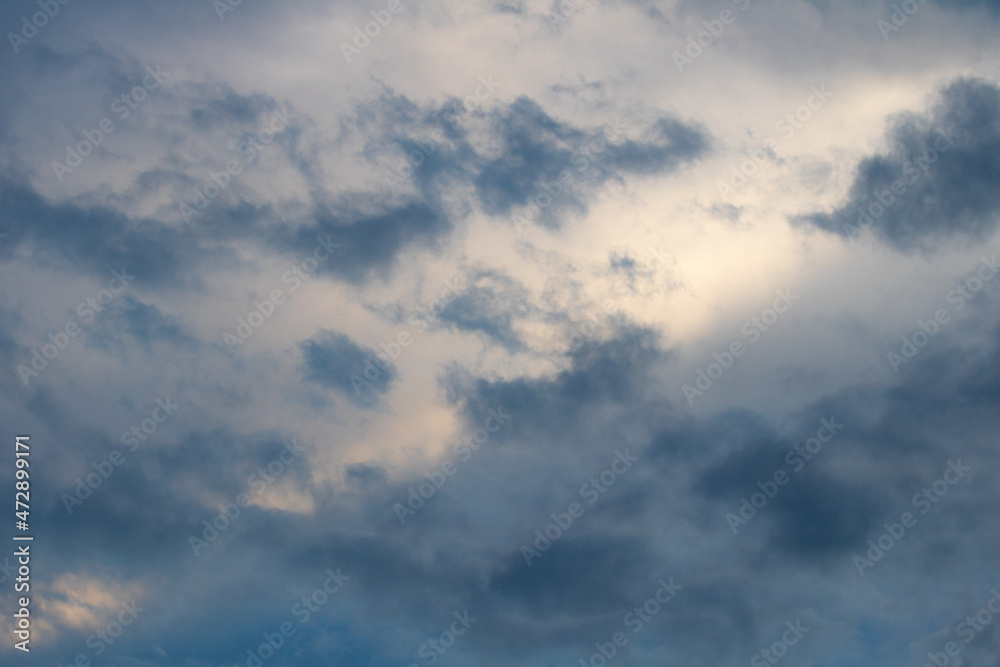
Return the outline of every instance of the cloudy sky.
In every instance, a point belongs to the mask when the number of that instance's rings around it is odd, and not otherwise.
[[[149,667],[749,665],[988,667],[1000,664],[997,485],[1000,388],[1000,3],[993,0],[558,0],[453,1],[9,0],[0,9],[0,421],[4,426],[0,476],[9,503],[15,494],[15,435],[30,435],[30,529],[31,541],[30,592],[15,592],[18,541],[0,551],[2,665]],[[30,594],[30,653],[16,648],[15,613]]]

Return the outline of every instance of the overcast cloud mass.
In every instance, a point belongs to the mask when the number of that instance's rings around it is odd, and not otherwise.
[[[0,481],[11,539],[0,552],[1,665],[14,667],[649,666],[990,667],[1000,665],[1000,448],[1000,2],[981,0],[512,0],[455,2],[289,0],[7,0],[0,11],[0,304]],[[30,435],[30,467],[19,467],[15,436]],[[30,488],[30,515],[15,516],[15,491]]]

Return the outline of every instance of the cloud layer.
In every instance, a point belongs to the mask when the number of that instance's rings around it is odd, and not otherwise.
[[[1000,217],[1000,70],[996,69],[998,3],[673,2],[283,3],[180,2],[162,7],[106,0],[89,3],[6,3],[0,11],[6,44],[0,79],[0,416],[8,438],[31,434],[31,652],[0,646],[2,664],[162,666],[683,664],[924,665],[996,664],[996,581],[1000,334],[996,225]],[[14,637],[16,558],[0,555],[5,636]],[[4,457],[0,478],[14,480],[14,456]]]

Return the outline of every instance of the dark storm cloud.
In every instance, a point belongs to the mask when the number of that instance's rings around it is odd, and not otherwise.
[[[380,127],[381,138],[371,140],[373,147],[391,147],[403,155],[419,157],[409,177],[417,189],[418,198],[392,197],[378,191],[333,194],[314,184],[312,212],[294,226],[267,224],[279,212],[272,204],[244,202],[239,176],[189,224],[177,226],[157,217],[134,218],[114,205],[134,203],[135,197],[171,196],[191,207],[207,183],[200,171],[239,156],[171,158],[169,169],[157,166],[138,172],[134,187],[119,200],[47,200],[22,179],[9,177],[0,184],[0,214],[9,220],[10,240],[0,252],[8,255],[23,247],[50,265],[66,261],[96,273],[127,265],[147,289],[197,287],[203,278],[193,267],[233,264],[236,256],[227,243],[234,238],[254,238],[294,256],[307,256],[321,237],[342,245],[338,258],[319,267],[322,274],[357,284],[375,277],[389,277],[401,252],[410,248],[432,249],[448,235],[464,212],[448,210],[441,200],[449,188],[472,183],[484,208],[493,215],[505,214],[546,192],[553,193],[553,206],[545,208],[538,221],[553,226],[563,210],[585,211],[591,193],[552,183],[566,168],[577,174],[577,183],[593,188],[622,174],[654,174],[668,171],[703,154],[708,145],[704,131],[670,118],[659,119],[636,140],[604,139],[601,130],[585,131],[551,118],[533,101],[523,97],[489,116],[475,115],[473,123],[490,122],[502,148],[498,157],[484,157],[472,148],[456,120],[462,108],[456,101],[422,110],[401,96],[383,95],[382,121],[358,120],[359,128]],[[280,104],[261,94],[241,96],[225,85],[171,83],[170,99],[187,109],[187,119],[170,116],[166,131],[178,137],[196,132],[215,144],[220,133],[234,140],[252,131]],[[315,180],[293,127],[274,140],[303,174]],[[114,61],[115,80],[126,81],[133,66]]]
[[[858,228],[870,228],[876,237],[899,250],[930,249],[955,238],[965,243],[981,242],[993,235],[1000,217],[1000,190],[995,186],[1000,180],[1000,89],[981,79],[958,79],[942,90],[939,100],[928,114],[904,114],[893,119],[887,134],[888,152],[861,160],[846,203],[831,213],[815,213],[795,219],[798,224],[809,224],[844,237],[857,233]]]
[[[741,418],[742,429],[724,434],[731,449],[723,461],[703,469],[694,488],[708,497],[730,505],[729,511],[735,514],[742,500],[769,488],[778,495],[769,504],[773,509],[774,532],[771,545],[777,551],[805,558],[815,557],[826,558],[857,546],[858,539],[873,527],[885,502],[864,485],[829,472],[821,452],[806,461],[794,448],[800,441],[777,437],[758,420]],[[832,442],[825,445],[827,459],[837,459],[837,454],[830,455],[830,449],[844,450],[844,434],[833,431]],[[774,478],[779,470],[791,479],[779,487],[775,485]],[[723,430],[706,422],[703,431]],[[788,455],[794,453],[789,464]],[[773,516],[762,511],[765,517]]]
[[[981,438],[978,456],[984,456],[996,427],[995,400],[1000,337],[994,328],[988,350],[962,350],[940,338],[916,360],[895,388],[853,390],[825,398],[798,421],[792,432],[807,433],[815,414],[843,413],[853,438],[827,444],[829,461],[871,458],[891,463],[904,443],[885,440],[887,432],[948,434],[932,448],[909,451],[909,469],[845,479],[827,469],[827,459],[812,462],[758,518],[767,535],[769,554],[792,559],[757,562],[756,550],[736,541],[724,557],[753,570],[754,578],[721,579],[700,563],[673,564],[659,542],[667,531],[706,510],[716,523],[705,531],[729,533],[718,508],[735,504],[759,480],[783,464],[783,454],[798,438],[777,435],[753,413],[729,413],[700,420],[685,418],[641,388],[660,353],[647,332],[627,328],[609,342],[588,344],[572,356],[570,369],[547,379],[461,382],[449,386],[467,406],[466,424],[480,424],[478,409],[502,405],[523,425],[503,442],[516,444],[518,476],[505,476],[505,485],[551,486],[552,448],[537,443],[565,443],[578,452],[607,448],[606,432],[622,432],[622,421],[643,423],[649,435],[635,453],[655,461],[651,486],[641,478],[625,481],[528,569],[516,541],[498,553],[487,553],[460,536],[469,531],[468,515],[486,511],[464,487],[449,486],[423,520],[400,526],[386,509],[412,481],[387,487],[382,472],[372,465],[355,465],[346,472],[367,490],[362,503],[315,488],[315,516],[249,508],[213,549],[195,562],[177,561],[193,528],[219,508],[188,498],[188,488],[204,488],[223,501],[246,489],[245,477],[278,453],[279,440],[220,432],[184,432],[177,444],[141,452],[129,474],[114,479],[81,509],[101,522],[59,516],[61,505],[51,511],[62,539],[90,547],[77,550],[76,566],[96,566],[105,542],[114,539],[126,573],[139,575],[152,558],[164,569],[155,598],[165,602],[181,580],[193,612],[176,621],[231,662],[287,616],[292,604],[327,567],[343,566],[357,595],[333,601],[297,641],[320,636],[326,623],[343,623],[344,639],[374,660],[410,659],[426,636],[437,636],[454,611],[468,608],[479,620],[461,644],[468,652],[528,656],[540,650],[585,656],[622,626],[622,616],[651,595],[656,577],[682,573],[683,594],[639,638],[705,657],[704,637],[713,637],[712,659],[725,661],[763,646],[769,629],[754,619],[770,604],[787,606],[794,595],[783,588],[781,568],[823,563],[827,576],[856,576],[848,560],[898,508],[906,509],[912,487],[935,480],[942,462]],[[377,618],[391,618],[396,627],[416,629],[416,642],[377,640],[364,627]],[[677,464],[699,471],[704,496],[692,495],[679,506]],[[533,520],[564,509],[567,499],[534,503],[520,520],[530,537]],[[171,655],[206,656],[203,646],[165,634]],[[964,515],[992,523],[989,492],[973,505],[955,505]],[[939,538],[913,535],[898,553],[918,553]],[[935,522],[943,537],[965,546],[971,535]],[[334,347],[363,364],[367,353],[349,340]],[[955,567],[962,560],[958,552],[940,555],[934,567]],[[646,499],[619,513],[613,505],[637,493]],[[203,563],[211,572],[224,563],[223,573],[210,576],[195,568]],[[264,564],[282,577],[254,575]],[[301,484],[309,466],[290,473]],[[235,616],[224,614],[234,603],[243,610]],[[198,624],[215,628],[211,637],[199,631]],[[424,548],[437,555],[426,560],[417,556]],[[497,457],[482,464],[496,471]],[[983,369],[970,378],[967,368]],[[306,589],[292,595],[287,586]]]
[[[445,187],[472,184],[481,209],[491,216],[508,216],[518,208],[537,202],[540,213],[533,218],[538,223],[555,229],[569,213],[585,213],[595,190],[610,180],[631,174],[644,176],[666,174],[707,154],[711,138],[705,127],[663,115],[644,128],[624,128],[614,119],[608,119],[604,128],[583,128],[552,117],[537,101],[522,95],[510,103],[497,102],[487,111],[471,108],[462,100],[451,100],[441,105],[418,106],[404,96],[386,90],[375,105],[363,105],[354,123],[358,128],[372,132],[365,149],[371,159],[388,150],[399,159],[388,167],[388,182],[409,180],[428,202],[438,200]],[[474,148],[469,137],[473,129],[482,129],[489,138],[490,148]],[[634,140],[624,135],[638,133]],[[488,98],[481,106],[492,106]]]
[[[794,558],[793,562],[837,563],[851,575],[850,561],[836,561],[859,551],[869,538],[876,537],[884,522],[898,521],[901,512],[913,510],[911,495],[938,479],[948,460],[988,460],[987,466],[996,466],[996,457],[987,443],[998,422],[992,406],[1000,392],[1000,327],[988,313],[997,299],[982,296],[977,302],[978,315],[966,322],[965,327],[984,328],[990,342],[987,347],[967,347],[948,334],[940,334],[890,386],[859,385],[831,394],[802,410],[789,434],[779,435],[754,413],[722,413],[700,421],[680,416],[665,404],[649,423],[648,456],[666,471],[680,464],[698,470],[692,489],[711,504],[693,507],[693,517],[711,517],[704,529],[730,532],[723,514],[738,510],[740,498],[749,496],[781,469],[792,478],[759,517],[770,552]],[[479,416],[484,406],[500,404],[518,416],[514,432],[516,440],[559,443],[579,436],[572,424],[585,424],[596,410],[614,405],[622,394],[614,378],[625,377],[636,388],[651,360],[625,337],[576,355],[572,369],[545,380],[494,382],[466,379],[450,385],[451,391],[469,406],[468,414]],[[786,456],[814,434],[821,418],[846,425],[801,472],[793,471]],[[963,521],[984,521],[989,514],[989,494],[979,489],[976,501],[952,500]],[[956,525],[949,529],[949,539],[966,543],[972,538]],[[607,380],[607,391],[592,392],[589,378]],[[644,412],[642,393],[625,403],[633,410]],[[909,547],[918,553],[925,538],[913,538]],[[594,434],[576,446],[584,450],[598,439]],[[962,558],[954,552],[948,559],[951,567]],[[716,508],[704,516],[702,511],[717,503]]]
[[[285,248],[299,256],[308,257],[317,246],[318,239],[326,239],[340,246],[333,258],[320,264],[319,273],[357,284],[374,277],[388,278],[400,253],[405,250],[432,246],[453,227],[446,215],[424,203],[417,201],[391,206],[376,204],[377,198],[372,197],[366,208],[375,209],[368,212],[355,209],[333,210],[324,206],[317,211],[310,222],[292,231],[277,228],[268,233],[275,246]]]
[[[615,614],[619,610],[623,613],[631,607],[634,583],[622,573],[647,573],[655,567],[646,544],[640,539],[601,535],[597,537],[567,537],[558,541],[528,568],[520,551],[513,553],[490,574],[489,593],[493,597],[494,613],[500,616],[511,616],[519,612],[539,619],[568,613],[583,618]],[[529,639],[531,644],[542,645],[546,639],[543,633],[538,632],[521,640]],[[577,629],[562,639],[572,641],[589,630]],[[588,586],[579,586],[581,579],[591,582]]]
[[[576,414],[585,406],[598,406],[640,400],[653,365],[665,354],[658,348],[658,336],[650,330],[625,325],[615,337],[607,341],[585,341],[569,354],[570,368],[552,377],[494,382],[472,377],[461,371],[449,374],[443,381],[451,401],[464,401],[470,423],[482,423],[489,414],[490,409],[500,406],[519,416],[512,424],[512,435],[516,437],[536,430],[571,432],[570,426],[579,424]]]
[[[125,269],[136,276],[137,281],[147,287],[178,288],[197,284],[197,279],[188,272],[197,261],[218,262],[231,258],[231,251],[221,248],[201,249],[191,233],[172,228],[154,220],[131,220],[127,215],[100,205],[48,202],[27,184],[2,180],[0,184],[0,215],[6,222],[10,237],[0,249],[0,254],[10,258],[20,249],[29,253],[38,261],[51,266],[71,266],[95,276],[110,276],[110,271]]]
[[[776,528],[771,545],[775,552],[781,552],[805,559],[820,559],[828,561],[831,557],[855,552],[892,508],[886,500],[881,497],[878,489],[824,472],[820,465],[804,470],[794,484],[790,482],[774,503]]]
[[[359,406],[369,407],[378,402],[379,396],[386,393],[397,376],[394,366],[381,367],[382,362],[376,358],[376,351],[359,346],[344,334],[331,331],[322,331],[313,338],[300,344],[304,361],[304,374],[306,379],[332,389],[336,389]],[[366,373],[372,367],[374,371]]]
[[[558,183],[558,173],[568,167],[575,147],[590,138],[584,131],[563,124],[548,116],[540,106],[532,100],[523,97],[518,99],[508,108],[497,112],[495,131],[502,142],[501,155],[485,162],[474,180],[481,205],[488,214],[497,215],[508,214],[513,206],[522,205],[541,188],[543,177]],[[569,195],[563,205],[582,209],[582,203]]]
[[[338,260],[324,263],[320,271],[331,277],[355,283],[389,275],[400,252],[412,246],[430,248],[454,228],[438,201],[444,178],[453,167],[461,169],[468,158],[451,154],[461,150],[461,137],[448,130],[460,145],[455,150],[443,146],[414,177],[421,182],[422,199],[388,197],[379,190],[356,193],[329,193],[322,187],[320,169],[303,144],[302,129],[310,120],[295,113],[270,144],[252,150],[249,142],[277,114],[287,112],[287,106],[260,92],[241,96],[227,84],[182,81],[171,73],[158,100],[139,107],[138,114],[158,110],[156,130],[167,138],[168,155],[160,162],[136,172],[133,183],[119,195],[108,197],[80,196],[73,199],[50,201],[11,168],[0,182],[0,216],[7,221],[8,244],[0,249],[0,258],[27,249],[39,260],[52,264],[66,263],[100,274],[126,263],[146,289],[197,288],[204,277],[196,267],[222,268],[235,264],[236,255],[229,243],[235,239],[254,241],[299,259],[310,256],[320,237],[342,245]],[[227,161],[234,160],[249,170],[255,169],[259,156],[279,156],[306,178],[315,200],[305,204],[313,212],[303,215],[299,207],[291,214],[275,203],[256,201],[241,175],[232,177],[219,195],[205,202],[209,173],[224,172]],[[83,66],[71,59],[57,65],[61,73],[85,67],[88,78],[100,77],[108,91],[130,90],[142,70],[138,64],[95,48],[88,51]],[[416,116],[405,98],[393,98],[399,122],[409,129],[444,122],[441,109],[427,119]],[[178,204],[140,218],[128,213],[145,199],[166,197]],[[397,132],[386,139],[406,151],[415,140]],[[102,112],[116,118],[118,136],[129,131],[131,119],[120,121],[104,107]],[[102,145],[93,160],[118,157]],[[82,139],[77,129],[65,136],[70,142]],[[274,224],[274,218],[297,221],[293,230],[286,222]],[[173,222],[182,215],[186,225]]]
[[[477,195],[484,210],[491,215],[506,215],[534,200],[542,211],[536,222],[556,228],[566,213],[585,213],[591,193],[578,191],[580,187],[595,188],[612,178],[627,174],[653,175],[668,172],[703,155],[709,147],[709,138],[705,130],[669,117],[661,118],[643,132],[639,140],[621,140],[621,128],[613,123],[599,130],[585,130],[557,120],[546,113],[538,103],[526,97],[520,97],[507,107],[494,112],[493,125],[501,145],[499,156],[486,158],[474,179]]]

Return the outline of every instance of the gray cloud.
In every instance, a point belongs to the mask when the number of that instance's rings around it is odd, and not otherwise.
[[[360,347],[344,334],[331,331],[323,331],[311,339],[299,344],[303,354],[305,378],[328,388],[335,389],[360,406],[371,406],[378,402],[379,396],[387,392],[396,376],[396,369],[390,364],[386,366],[384,361],[376,357],[376,351]]]
[[[846,237],[870,227],[876,238],[900,250],[929,249],[953,238],[967,243],[984,241],[995,231],[1000,210],[1000,194],[993,185],[1000,177],[1000,89],[985,81],[961,78],[942,89],[940,100],[927,115],[905,114],[893,120],[887,134],[888,152],[862,160],[845,203],[833,212],[807,215],[795,220]]]

